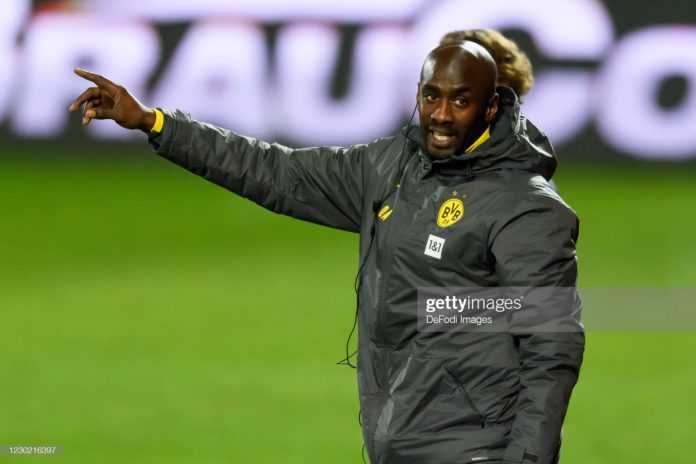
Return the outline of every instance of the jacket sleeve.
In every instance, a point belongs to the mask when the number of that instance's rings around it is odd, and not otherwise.
[[[496,261],[496,269],[501,286],[535,288],[561,287],[571,297],[562,299],[563,304],[543,305],[545,311],[552,310],[551,318],[563,322],[563,330],[531,330],[512,333],[519,350],[520,374],[520,389],[515,420],[512,431],[512,444],[526,449],[524,463],[551,464],[556,462],[561,440],[561,429],[573,388],[577,381],[584,351],[584,331],[579,321],[581,305],[576,286],[577,264],[575,249],[578,236],[578,220],[574,213],[551,192],[533,196],[533,200],[518,197],[515,215],[507,219],[494,237],[492,251]]]
[[[251,200],[272,211],[323,225],[355,232],[359,231],[363,192],[363,152],[366,146],[360,145],[346,148],[330,147],[295,149],[242,136],[216,126],[192,120],[189,115],[180,111],[171,112],[164,110],[165,121],[162,133],[149,135],[150,144],[159,155],[220,186]]]

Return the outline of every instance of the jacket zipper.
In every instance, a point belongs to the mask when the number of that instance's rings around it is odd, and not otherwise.
[[[404,227],[396,227],[394,234],[387,243],[384,261],[384,270],[379,287],[379,296],[376,309],[377,311],[377,325],[380,331],[382,331],[382,314],[384,311],[385,295],[392,271],[392,265],[391,265],[394,249],[398,243],[403,231]],[[401,211],[397,210],[397,205],[401,191],[403,190],[406,184],[406,175],[408,172],[408,163],[404,168],[404,176],[401,180],[401,186],[397,188],[392,208],[394,212],[393,217],[394,221],[399,221],[410,214],[414,208],[408,201],[403,202],[405,210]],[[394,229],[393,225],[389,229]]]

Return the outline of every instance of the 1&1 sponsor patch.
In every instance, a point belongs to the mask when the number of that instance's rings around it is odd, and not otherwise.
[[[430,256],[437,259],[441,259],[442,251],[444,247],[445,241],[443,238],[430,234],[428,239],[424,253],[425,255]]]

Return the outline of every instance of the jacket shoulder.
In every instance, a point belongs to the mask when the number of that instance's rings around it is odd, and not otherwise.
[[[363,145],[366,153],[369,156],[377,158],[386,155],[394,154],[402,151],[407,140],[402,133],[376,139],[368,143]]]
[[[518,172],[520,173],[508,180],[505,189],[501,192],[503,196],[492,231],[494,236],[507,225],[513,222],[522,220],[531,228],[539,228],[559,231],[564,230],[577,240],[579,230],[579,220],[577,214],[568,204],[551,186],[542,175]]]
[[[526,204],[532,207],[538,207],[542,206],[560,211],[565,210],[570,214],[576,215],[574,211],[562,197],[541,174],[527,173],[524,175],[516,176],[509,184],[509,189],[508,194],[517,198],[523,200],[522,205]]]

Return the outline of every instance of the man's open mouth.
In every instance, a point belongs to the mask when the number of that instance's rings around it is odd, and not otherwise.
[[[439,147],[449,146],[453,143],[455,139],[454,135],[441,132],[440,131],[432,130],[431,132],[433,144]]]

